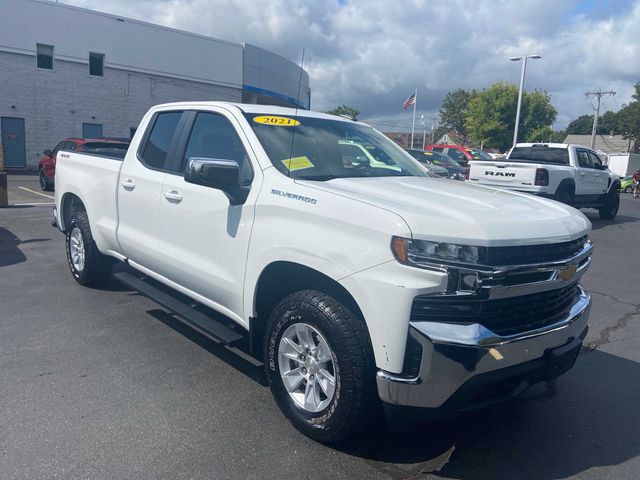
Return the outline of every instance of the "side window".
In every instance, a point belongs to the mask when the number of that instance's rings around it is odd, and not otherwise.
[[[433,150],[432,151],[438,152],[439,153],[443,153],[444,149],[445,148],[439,147],[435,147],[431,149]]]
[[[161,112],[156,115],[154,123],[141,154],[140,157],[143,163],[150,168],[159,169],[164,169],[168,151],[175,133],[179,121],[183,112]]]
[[[457,149],[449,148],[447,150],[447,155],[457,161],[461,160],[465,160],[465,155]]]
[[[251,167],[244,148],[236,131],[230,122],[224,117],[218,114],[206,112],[199,112],[192,128],[186,147],[180,174],[185,170],[189,158],[202,158],[235,160],[240,167],[240,184],[248,184],[253,176]]]
[[[592,167],[593,168],[597,169],[601,169],[602,167],[602,162],[600,158],[597,154],[593,152],[589,152],[590,159]]]
[[[576,150],[578,161],[579,166],[582,168],[591,168],[591,164],[589,159],[589,155],[587,151],[583,150]]]
[[[55,157],[57,154],[59,150],[64,149],[64,144],[65,146],[66,142],[59,142],[55,147],[53,151],[53,156]]]

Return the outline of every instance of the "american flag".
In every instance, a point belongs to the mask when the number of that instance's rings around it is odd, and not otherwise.
[[[406,110],[411,106],[415,104],[416,98],[416,93],[414,92],[411,96],[406,99],[402,105],[402,107],[405,111]]]

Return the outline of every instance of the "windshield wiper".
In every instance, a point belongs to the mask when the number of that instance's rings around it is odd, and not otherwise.
[[[310,175],[296,178],[298,179],[296,180],[301,180],[320,181],[326,181],[338,178],[342,178],[335,175],[331,175],[327,174],[328,175]]]

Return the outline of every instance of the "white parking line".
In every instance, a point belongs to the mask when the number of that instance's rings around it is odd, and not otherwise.
[[[43,196],[51,199],[55,199],[55,197],[41,193],[41,192],[34,191],[25,187],[21,186],[18,187],[18,188],[29,192],[34,194]]]
[[[33,203],[24,203],[12,204],[10,205],[15,207],[30,206],[53,206],[56,204],[52,202],[39,202],[41,203],[35,202],[31,202]]]

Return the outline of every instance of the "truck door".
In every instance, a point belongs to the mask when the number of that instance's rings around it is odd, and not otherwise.
[[[577,161],[576,168],[577,175],[576,175],[575,198],[578,203],[587,203],[596,197],[596,192],[594,172],[589,155],[589,153],[586,149],[576,148],[576,157]]]
[[[262,174],[257,168],[255,173],[248,157],[249,145],[241,131],[238,121],[221,108],[204,111],[193,111],[184,129],[176,157],[177,161],[165,178],[160,201],[162,268],[161,274],[173,281],[215,303],[223,313],[230,311],[241,317],[246,256],[254,214],[254,201],[258,188],[254,177]],[[249,196],[245,204],[232,206],[224,192],[214,188],[185,182],[183,175],[189,158],[222,159],[236,161],[240,166],[240,177],[243,184],[252,186]]]
[[[159,210],[162,190],[167,165],[170,160],[179,132],[184,111],[161,111],[156,113],[150,121],[137,151],[129,151],[122,166],[117,191],[119,221],[117,234],[121,252],[131,260],[147,268],[154,270],[158,258],[166,253],[160,250],[160,226],[161,216]]]
[[[601,195],[608,191],[609,183],[609,173],[607,169],[603,167],[602,161],[598,155],[594,151],[589,151],[590,163],[593,170],[593,174],[594,180],[593,179],[594,190],[596,194]]]

